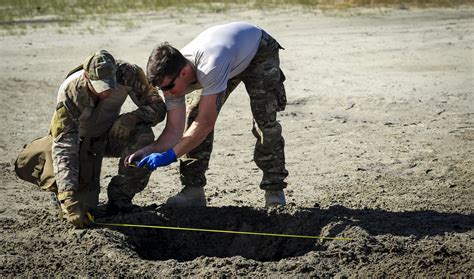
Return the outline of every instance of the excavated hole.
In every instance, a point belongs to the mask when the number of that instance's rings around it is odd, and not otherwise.
[[[129,243],[140,257],[147,260],[165,260],[172,259],[180,261],[189,261],[201,256],[212,257],[226,257],[239,256],[260,261],[277,261],[284,258],[300,256],[310,251],[321,249],[322,241],[317,239],[306,239],[248,235],[226,234],[220,233],[185,231],[143,228],[118,229],[126,235]],[[311,212],[301,212],[296,215],[275,211],[269,212],[262,210],[238,207],[226,207],[222,208],[212,208],[185,210],[162,208],[156,211],[123,216],[119,222],[151,225],[241,231],[247,231],[286,234],[307,235],[320,235],[320,218]]]
[[[313,208],[305,209],[289,206],[284,209],[270,210],[236,207],[209,208],[197,209],[147,208],[133,214],[115,216],[98,220],[101,222],[183,227],[223,230],[264,232],[271,233],[305,235],[347,236],[353,238],[353,241],[325,241],[317,239],[305,239],[212,233],[142,228],[128,228],[110,227],[123,233],[127,241],[126,249],[132,248],[142,258],[148,260],[168,260],[189,261],[199,257],[226,257],[239,256],[260,261],[276,261],[287,258],[300,256],[312,251],[327,251],[327,249],[342,249],[341,252],[347,251],[347,245],[361,245],[362,253],[371,253],[364,242],[373,240],[373,236],[367,240],[366,236],[386,235],[422,238],[429,236],[444,235],[451,232],[464,233],[473,230],[472,214],[448,213],[429,210],[423,211],[415,211],[393,212],[380,209],[353,209],[336,205],[326,209]]]

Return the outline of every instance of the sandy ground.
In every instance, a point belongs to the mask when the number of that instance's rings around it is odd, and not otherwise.
[[[116,17],[106,24],[90,22],[61,27],[53,23],[38,29],[28,29],[25,35],[1,37],[0,94],[1,117],[0,161],[0,276],[206,276],[212,277],[233,276],[264,277],[268,276],[357,277],[375,276],[472,277],[474,248],[473,188],[474,180],[474,118],[473,83],[474,8],[459,9],[361,10],[325,13],[294,9],[266,11],[240,9],[222,13],[202,13],[194,11],[172,11]],[[54,107],[56,91],[65,74],[91,52],[99,48],[107,48],[118,58],[144,66],[152,47],[165,40],[180,48],[206,27],[235,20],[245,20],[261,26],[279,40],[286,50],[281,53],[282,67],[287,76],[288,107],[280,116],[286,141],[287,166],[289,171],[286,209],[263,209],[263,192],[257,187],[262,175],[252,160],[254,139],[250,132],[252,124],[247,95],[242,87],[235,91],[226,104],[216,126],[215,149],[208,174],[207,193],[209,208],[197,210],[180,210],[162,206],[164,200],[180,190],[177,164],[154,172],[148,187],[133,200],[143,208],[132,214],[115,216],[100,221],[111,222],[353,238],[349,241],[330,241],[146,229],[96,228],[78,231],[57,218],[49,203],[49,195],[16,178],[12,163],[23,144],[46,133]],[[117,159],[107,159],[104,165],[101,200],[106,202],[105,187],[116,170]],[[157,135],[164,126],[160,123],[155,129]],[[124,110],[134,109],[129,101]]]

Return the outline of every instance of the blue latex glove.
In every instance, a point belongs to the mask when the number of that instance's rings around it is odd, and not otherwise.
[[[138,163],[137,167],[145,167],[151,171],[153,171],[157,168],[162,166],[166,166],[172,163],[177,161],[177,158],[175,153],[173,149],[172,148],[167,151],[162,153],[153,153],[149,155],[144,158]]]

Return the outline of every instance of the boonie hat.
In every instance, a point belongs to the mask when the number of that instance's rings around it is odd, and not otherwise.
[[[108,51],[104,50],[100,50],[95,53],[87,58],[83,65],[84,70],[87,74],[92,86],[97,93],[103,92],[109,89],[114,89],[116,86],[116,72],[117,68],[116,63],[114,58]]]

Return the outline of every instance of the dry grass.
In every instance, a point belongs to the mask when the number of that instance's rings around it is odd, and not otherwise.
[[[94,0],[0,0],[0,30],[2,34],[22,34],[26,29],[37,28],[46,23],[57,23],[59,27],[68,26],[73,22],[86,19],[93,15],[103,15],[118,14],[130,12],[157,11],[169,8],[182,9],[192,8],[208,12],[222,12],[234,7],[243,7],[255,9],[266,9],[298,5],[310,9],[330,10],[335,9],[344,9],[358,7],[396,7],[400,8],[419,7],[455,7],[461,5],[474,5],[474,0],[255,0],[251,1],[233,0],[212,1],[206,0]],[[133,25],[132,21],[125,25]],[[104,22],[104,17],[100,18]]]
[[[255,8],[273,7],[283,5],[299,5],[317,8],[321,7],[328,8],[344,8],[366,6],[370,7],[407,5],[419,7],[436,6],[449,7],[466,4],[474,4],[474,0],[256,0],[252,1],[234,0],[213,1],[191,0],[179,0],[177,1],[167,0],[63,0],[0,0],[0,21],[4,24],[10,21],[38,16],[54,15],[69,19],[92,14],[122,13],[132,11],[154,11],[164,9],[170,7],[192,7],[214,11],[224,10],[231,6],[240,5],[244,5]]]

